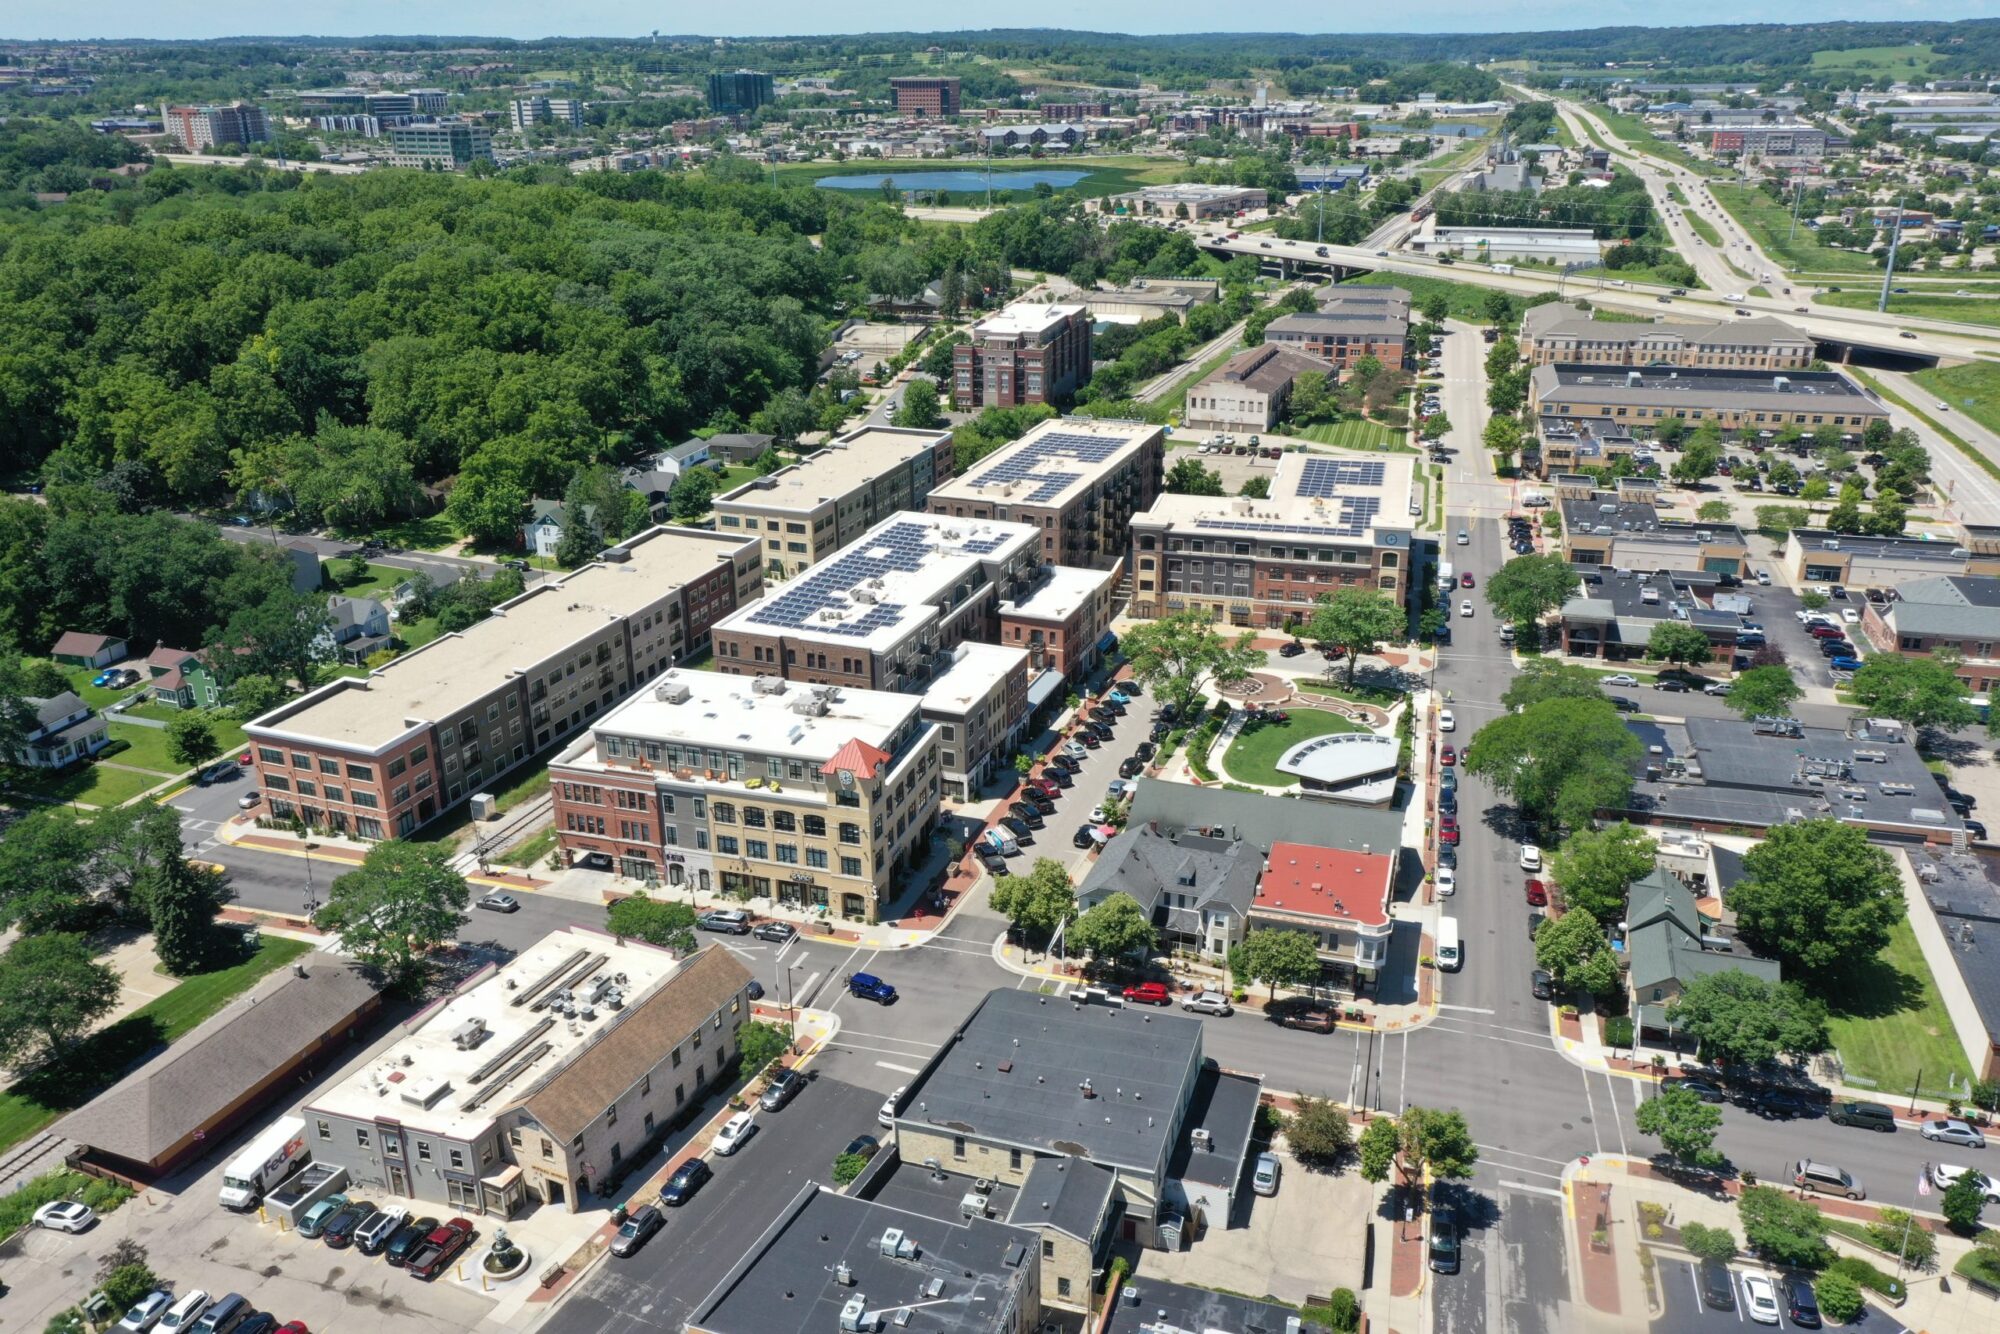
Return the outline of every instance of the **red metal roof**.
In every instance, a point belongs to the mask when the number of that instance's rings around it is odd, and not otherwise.
[[[880,768],[888,764],[892,758],[890,754],[857,739],[849,740],[821,766],[820,773],[824,776],[831,776],[842,770],[850,771],[864,778],[873,779]]]
[[[1394,859],[1386,854],[1364,853],[1280,841],[1272,846],[1252,907],[1365,926],[1379,926],[1388,922]]]

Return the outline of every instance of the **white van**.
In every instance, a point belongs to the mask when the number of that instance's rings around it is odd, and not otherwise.
[[[1514,266],[1509,263],[1496,263],[1491,265],[1492,271],[1497,274],[1512,274],[1514,271]]]
[[[1444,916],[1439,919],[1436,948],[1434,956],[1440,971],[1458,972],[1462,965],[1462,949],[1458,926],[1455,917]]]
[[[1456,578],[1452,561],[1441,561],[1438,567],[1438,587],[1442,590],[1450,589],[1456,587]]]

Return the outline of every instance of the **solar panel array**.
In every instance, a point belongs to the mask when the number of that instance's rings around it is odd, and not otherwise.
[[[923,568],[943,543],[938,527],[924,523],[894,522],[867,536],[864,540],[754,604],[748,619],[755,624],[860,639],[898,623],[909,609],[908,604],[886,599],[898,576],[907,576]],[[1009,541],[1010,533],[1000,532],[971,536],[950,545],[980,557],[989,555]],[[877,579],[884,581],[873,603],[856,600],[849,591]],[[822,621],[819,614],[831,608],[844,614],[840,621]]]
[[[1295,534],[1318,537],[1357,537],[1363,535],[1373,523],[1379,511],[1379,500],[1375,497],[1336,496],[1331,498],[1339,507],[1339,516],[1318,523],[1306,524],[1250,521],[1213,517],[1196,518],[1193,526],[1198,528]]]
[[[1060,470],[1044,471],[1045,466],[1060,462],[1079,462],[1093,465],[1101,464],[1130,441],[1073,432],[1054,431],[1030,440],[1008,453],[1000,462],[970,480],[972,485],[982,486],[1021,482],[1037,482],[1033,490],[1021,499],[1026,503],[1041,503],[1053,499],[1069,486],[1085,476],[1084,472]]]
[[[1385,482],[1386,466],[1383,462],[1339,459],[1309,458],[1304,460],[1295,488],[1295,495],[1304,498],[1334,499],[1342,489],[1357,487],[1381,487]]]

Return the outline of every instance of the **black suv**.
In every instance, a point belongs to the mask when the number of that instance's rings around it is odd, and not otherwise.
[[[1040,828],[1044,824],[1043,813],[1036,805],[1025,801],[1015,801],[1008,806],[1011,814],[1026,823],[1031,829]]]
[[[1897,1128],[1893,1111],[1885,1105],[1867,1102],[1840,1102],[1833,1105],[1829,1118],[1834,1125],[1869,1129],[1882,1133],[1894,1133]]]
[[[664,1205],[673,1207],[687,1203],[714,1174],[705,1161],[698,1158],[692,1158],[680,1163],[661,1191],[660,1202]]]

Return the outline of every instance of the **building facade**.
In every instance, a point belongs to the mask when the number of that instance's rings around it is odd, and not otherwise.
[[[843,548],[894,512],[922,509],[933,490],[951,479],[955,458],[951,431],[867,426],[834,440],[797,463],[753,480],[717,498],[713,505],[719,532],[755,534],[763,546],[765,568],[771,578],[791,578]]]
[[[1313,312],[1293,313],[1274,320],[1265,328],[1266,343],[1313,358],[1338,371],[1348,371],[1364,357],[1373,357],[1387,368],[1400,369],[1406,361],[1407,320],[1391,315],[1364,314],[1335,307]]]
[[[1132,515],[1150,506],[1160,493],[1164,476],[1164,428],[1147,424],[1074,417],[1040,422],[1019,440],[980,460],[964,477],[945,482],[931,492],[926,507],[934,514],[964,519],[1025,523],[1040,529],[1042,559],[1065,565],[1107,568],[1124,558]]]
[[[1524,357],[1532,365],[1653,366],[1770,371],[1808,370],[1817,352],[1813,338],[1775,318],[1689,323],[1624,323],[1594,319],[1558,302],[1532,308],[1523,316],[1520,346]]]
[[[268,119],[260,106],[238,101],[229,105],[169,106],[163,114],[165,132],[177,141],[185,151],[195,153],[226,145],[244,145],[270,141]]]
[[[362,677],[341,677],[251,721],[245,728],[266,813],[366,839],[404,836],[594,720],[651,678],[707,644],[714,623],[763,592],[758,550],[745,539],[695,529],[658,527],[636,536],[561,580],[538,584],[465,631],[444,636]]]
[[[1270,430],[1281,419],[1297,376],[1307,371],[1328,372],[1328,367],[1317,357],[1298,354],[1275,342],[1239,354],[1189,391],[1186,403],[1186,427],[1196,430],[1261,432]]]
[[[894,108],[899,114],[923,117],[950,117],[958,115],[962,109],[960,78],[952,77],[895,77],[890,79]]]
[[[1712,421],[1726,432],[1754,432],[1796,425],[1808,431],[1827,424],[1858,440],[1871,422],[1888,420],[1887,408],[1841,373],[1804,371],[1777,373],[1745,369],[1630,369],[1609,373],[1597,367],[1562,364],[1536,366],[1530,377],[1530,408],[1545,426],[1554,421],[1581,428],[1607,423],[1630,431],[1647,430],[1668,417],[1695,424]]]
[[[1084,306],[1016,303],[972,326],[968,341],[954,347],[952,402],[958,410],[1045,402],[1071,393],[1089,378],[1091,365],[1091,322]]]
[[[1052,672],[1072,683],[1081,683],[1095,671],[1108,650],[1113,594],[1121,569],[1102,570],[1045,565],[1034,581],[999,605],[999,643],[1026,652],[1031,675]]]
[[[679,669],[668,671],[592,727],[591,733],[550,763],[557,841],[568,861],[607,860],[628,878],[823,911],[849,921],[874,922],[897,888],[892,876],[912,853],[924,851],[941,801],[940,731],[922,716],[918,696],[797,684],[775,675],[748,677]]]
[[[550,98],[545,96],[511,99],[509,106],[510,125],[517,132],[524,132],[538,125],[550,125],[566,127],[573,130],[582,128],[584,121],[584,104],[575,98]]]
[[[1955,675],[1974,693],[1990,695],[2000,680],[2000,578],[1989,576],[1932,576],[1899,585],[1895,600],[1864,601],[1861,629],[1875,649],[1908,657],[1935,657],[1943,652],[1955,660]]]
[[[1029,653],[1021,648],[965,642],[952,651],[953,661],[922,695],[921,715],[939,728],[943,790],[957,801],[977,797],[980,785],[995,774],[1017,748],[1028,712]]]
[[[24,702],[34,715],[24,733],[24,745],[14,753],[15,762],[27,768],[59,769],[88,758],[108,744],[108,724],[73,691],[63,691],[51,697],[27,697]]]
[[[476,160],[492,161],[491,133],[485,126],[457,117],[443,117],[435,120],[415,122],[391,128],[392,165],[427,170],[462,170]]]
[[[1296,843],[1275,843],[1268,852],[1248,916],[1250,929],[1266,928],[1300,932],[1312,935],[1321,966],[1321,985],[1356,995],[1370,994],[1386,961],[1393,925],[1390,915],[1397,853],[1357,852]]]
[[[747,114],[775,101],[775,88],[773,76],[767,72],[743,69],[731,72],[715,72],[708,75],[707,90],[708,107],[712,111],[726,115]]]

